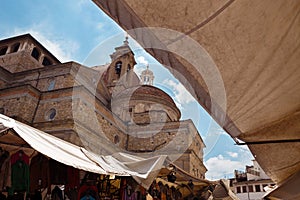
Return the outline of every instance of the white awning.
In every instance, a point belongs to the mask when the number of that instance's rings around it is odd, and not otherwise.
[[[102,174],[124,176],[132,176],[145,187],[149,187],[161,168],[162,168],[167,156],[157,156],[150,158],[143,158],[123,153],[118,153],[113,155],[107,156],[98,155],[83,148],[70,143],[39,130],[32,127],[0,114],[0,125],[7,128],[11,128],[34,149],[39,152],[57,161],[76,168],[95,173]]]
[[[287,179],[287,180],[277,186],[272,190],[268,192],[264,195],[264,198],[269,199],[282,199],[289,200],[300,199],[300,193],[299,189],[300,181],[300,172],[298,171]]]

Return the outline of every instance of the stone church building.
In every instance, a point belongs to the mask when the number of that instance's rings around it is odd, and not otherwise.
[[[115,48],[115,52],[111,54],[111,63],[90,68],[74,62],[62,63],[35,39],[31,35],[27,34],[0,41],[0,112],[8,116],[74,144],[87,147],[97,153],[108,154],[118,151],[130,152],[141,156],[145,155],[167,154],[175,165],[192,175],[199,178],[205,178],[206,168],[203,163],[203,150],[205,146],[196,128],[191,120],[180,120],[181,114],[171,97],[161,90],[153,86],[154,75],[148,67],[142,74],[140,79],[134,71],[135,62],[134,55],[129,46],[127,38],[121,46]],[[7,144],[13,144],[13,141],[6,141]]]

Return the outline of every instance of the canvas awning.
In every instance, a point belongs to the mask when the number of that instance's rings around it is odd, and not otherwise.
[[[163,166],[168,156],[157,156],[150,158],[143,158],[124,153],[118,153],[108,156],[103,156],[95,154],[83,148],[70,143],[39,130],[8,117],[0,114],[0,125],[3,131],[8,128],[12,129],[28,144],[34,149],[39,152],[57,161],[76,168],[95,173],[102,174],[124,176],[132,176],[135,180],[146,188],[148,188]]]
[[[198,101],[211,115],[232,137],[236,137],[249,144],[250,149],[265,172],[277,183],[281,183],[293,174],[300,170],[300,80],[300,1],[268,0],[239,1],[235,0],[193,0],[189,1],[173,0],[160,1],[146,0],[142,1],[136,0],[93,0],[96,4],[123,28],[152,55],[161,63],[165,65],[170,71],[195,97]]]
[[[264,196],[265,199],[276,200],[280,199],[291,200],[300,199],[299,189],[300,181],[300,172],[294,174],[281,184],[277,186],[272,190],[268,192]]]

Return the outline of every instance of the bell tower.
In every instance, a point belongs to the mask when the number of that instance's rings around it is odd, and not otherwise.
[[[112,93],[112,90],[119,91],[124,89],[128,87],[132,84],[132,79],[134,71],[133,70],[136,63],[135,59],[134,58],[134,54],[129,46],[128,38],[127,35],[121,46],[115,48],[115,51],[110,56],[112,61],[108,69],[107,74],[107,85],[109,89],[110,93]]]

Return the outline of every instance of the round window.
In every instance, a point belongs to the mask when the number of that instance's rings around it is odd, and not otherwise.
[[[46,120],[53,120],[55,118],[56,114],[56,109],[52,108],[46,113]]]

